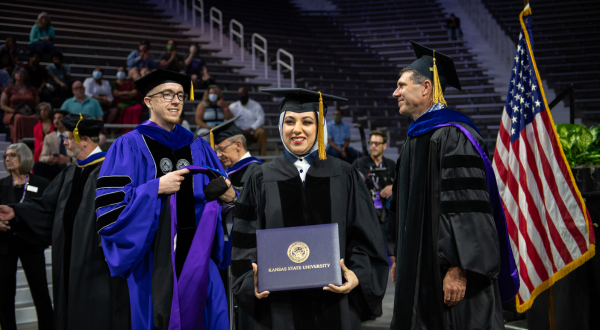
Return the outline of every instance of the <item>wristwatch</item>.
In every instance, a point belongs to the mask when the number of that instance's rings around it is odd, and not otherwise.
[[[238,196],[236,195],[231,202],[230,202],[226,204],[233,205],[237,202],[238,198]]]

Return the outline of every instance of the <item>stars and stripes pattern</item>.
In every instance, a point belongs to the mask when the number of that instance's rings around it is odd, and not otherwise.
[[[531,11],[527,8],[521,15],[521,33],[514,62],[507,101],[503,113],[493,161],[497,182],[505,213],[510,241],[520,276],[521,285],[517,297],[517,310],[522,313],[529,308],[537,295],[594,255],[594,236],[585,204],[574,182],[569,166],[563,153],[545,97],[534,59],[530,29]]]

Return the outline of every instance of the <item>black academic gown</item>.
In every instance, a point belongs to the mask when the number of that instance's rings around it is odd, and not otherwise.
[[[316,159],[309,169],[304,184],[295,166],[282,155],[272,161],[254,169],[235,207],[235,221],[232,239],[232,271],[234,282],[232,289],[238,305],[256,320],[256,329],[331,330],[340,329],[360,329],[360,322],[377,313],[386,290],[388,266],[385,256],[385,250],[373,204],[368,191],[357,170],[341,160],[331,157],[323,161]],[[255,298],[253,273],[251,263],[256,262],[256,230],[319,224],[335,223],[339,225],[340,253],[347,267],[355,272],[360,284],[347,295],[333,293],[319,289],[276,292],[261,300]]]
[[[52,244],[52,276],[54,301],[55,329],[78,330],[82,329],[113,330],[130,329],[130,317],[129,298],[126,280],[118,277],[111,277],[100,244],[100,239],[96,229],[95,197],[96,183],[102,162],[85,167],[71,166],[60,173],[48,187],[41,197],[24,203],[9,205],[14,209],[15,217],[11,222],[13,229],[19,236],[32,243]]]
[[[499,244],[487,188],[484,164],[476,150],[463,133],[457,127],[444,127],[414,138],[409,137],[403,146],[396,168],[396,178],[392,203],[393,219],[390,230],[394,230],[396,245],[390,252],[396,251],[397,265],[395,307],[392,329],[464,330],[469,329],[504,329],[501,301],[497,280],[500,268]],[[443,303],[442,283],[448,267],[457,266],[467,270],[466,294],[463,300],[453,307],[449,307]],[[459,123],[467,129],[485,149],[485,142],[470,126]]]
[[[248,180],[253,169],[262,165],[259,163],[251,163],[249,164],[243,168],[229,175],[228,176],[230,181],[236,190],[237,191],[241,191],[244,185]]]

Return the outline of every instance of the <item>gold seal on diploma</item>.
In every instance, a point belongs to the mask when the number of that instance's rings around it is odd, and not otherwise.
[[[288,251],[288,256],[290,260],[296,263],[301,263],[305,261],[306,261],[309,256],[310,252],[309,248],[305,243],[301,242],[294,242],[289,246]]]

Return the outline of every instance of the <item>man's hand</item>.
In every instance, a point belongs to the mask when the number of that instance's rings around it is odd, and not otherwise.
[[[223,195],[219,196],[219,198],[227,203],[228,203],[232,202],[236,195],[231,183],[228,179],[224,179],[228,187],[229,185],[229,188]]]
[[[188,174],[190,170],[186,169],[182,169],[177,171],[171,172],[165,175],[160,178],[159,185],[158,194],[172,194],[179,191],[181,183],[184,179],[183,175]],[[1,215],[1,209],[0,212]]]
[[[48,41],[52,40],[51,39],[49,36],[45,36],[44,38],[43,36],[43,40]]]
[[[450,306],[456,305],[460,301],[464,298],[467,284],[466,270],[462,269],[458,267],[450,267],[445,276],[443,282],[444,299],[444,303]]]
[[[55,158],[55,161],[62,165],[62,164],[66,164],[70,162],[71,160],[71,158],[67,156],[60,154],[59,156]]]
[[[380,191],[380,197],[384,198],[388,198],[391,197],[392,193],[392,189],[393,185],[389,185],[385,187]]]
[[[341,150],[341,152],[342,158],[346,158],[347,156],[346,151],[343,147]]]
[[[67,89],[68,87],[64,82],[60,81],[59,80],[59,84],[58,82],[59,86],[60,86],[64,89]]]
[[[8,222],[2,221],[0,221],[0,231],[5,232],[11,230],[10,226],[9,226]]]
[[[265,291],[260,293],[258,292],[257,281],[258,283],[257,270],[257,265],[256,263],[252,263],[253,270],[254,274],[254,285],[255,291],[254,293],[256,298],[259,299],[267,298],[270,293],[269,291]]]
[[[391,261],[392,259],[392,263],[391,270],[390,268],[392,282],[395,284],[396,282],[396,260],[395,256],[390,256]]]
[[[176,50],[172,50],[171,53],[170,60],[174,60],[175,59],[177,54],[176,55]]]
[[[348,269],[345,265],[343,259],[341,259],[340,264],[344,277],[347,281],[341,286],[336,286],[330,283],[327,287],[323,287],[323,290],[335,292],[336,293],[347,294],[353,290],[360,283],[354,272]]]
[[[6,205],[0,205],[0,221],[5,222],[5,223],[11,220],[15,217],[14,210],[10,207]]]

